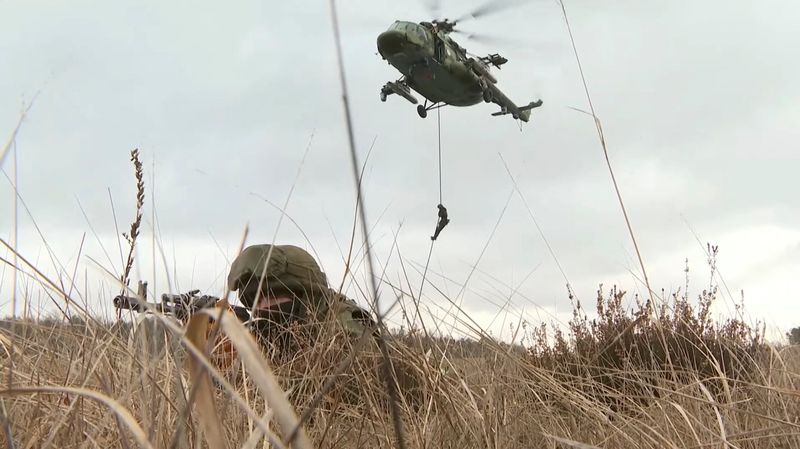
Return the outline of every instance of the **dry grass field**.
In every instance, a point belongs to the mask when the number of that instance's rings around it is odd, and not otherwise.
[[[171,322],[163,336],[172,334],[171,343],[148,346],[140,329],[135,338],[129,325],[116,325],[85,318],[67,320],[4,321],[0,333],[2,428],[8,448],[97,448],[285,447],[301,415],[304,422],[290,447],[351,448],[395,447],[424,448],[800,448],[800,399],[796,385],[800,371],[800,355],[794,347],[774,347],[766,343],[761,332],[738,319],[716,324],[707,317],[714,294],[707,292],[696,301],[675,295],[659,309],[644,302],[628,311],[622,305],[623,292],[615,290],[598,293],[597,320],[588,320],[578,303],[568,331],[551,333],[547,326],[525,327],[527,346],[502,344],[485,335],[473,340],[426,337],[421,329],[392,334],[389,344],[395,381],[401,392],[398,403],[403,432],[402,443],[394,432],[386,386],[380,375],[380,353],[369,340],[347,364],[356,343],[332,332],[310,342],[299,335],[296,350],[281,352],[257,344],[237,320],[222,318],[220,330],[236,347],[240,356],[229,370],[217,370],[214,362],[206,362],[202,328],[208,316],[199,314],[186,329]]]

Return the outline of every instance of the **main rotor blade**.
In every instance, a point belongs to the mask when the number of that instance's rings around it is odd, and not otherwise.
[[[456,20],[460,21],[471,18],[478,18],[495,13],[514,6],[525,3],[525,0],[489,0],[489,1]]]
[[[469,40],[475,42],[492,45],[501,45],[505,46],[510,45],[520,45],[521,41],[520,40],[497,36],[483,33],[469,32],[458,30],[454,30],[454,32],[463,35],[465,40]]]
[[[441,7],[441,0],[425,0],[425,6],[428,12],[431,19],[438,19]]]

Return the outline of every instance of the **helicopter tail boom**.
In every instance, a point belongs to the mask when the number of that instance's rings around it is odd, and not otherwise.
[[[501,110],[490,114],[493,116],[499,116],[511,114],[515,119],[519,119],[524,122],[528,122],[530,118],[530,114],[531,110],[537,107],[541,106],[542,102],[539,99],[538,101],[529,103],[529,104],[523,107],[519,108],[513,105],[501,106]]]
[[[511,114],[515,119],[519,119],[525,122],[528,122],[530,117],[530,110],[542,106],[542,101],[538,100],[521,107],[518,106],[512,101],[496,87],[490,84],[489,89],[489,96],[490,101],[500,106],[501,110],[490,115],[494,116],[498,116]]]
[[[531,102],[527,105],[523,107],[519,108],[520,114],[520,118],[524,121],[528,123],[530,115],[532,109],[542,106],[542,102],[540,98],[540,100],[533,102]]]

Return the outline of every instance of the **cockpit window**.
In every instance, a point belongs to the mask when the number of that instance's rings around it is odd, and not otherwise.
[[[420,43],[425,44],[430,40],[431,36],[426,28],[414,22],[402,21],[395,21],[388,29],[405,33],[410,37],[412,36],[417,39]]]
[[[393,30],[402,31],[406,31],[408,27],[408,22],[406,22],[396,21],[390,28]]]
[[[427,42],[428,40],[428,34],[424,27],[420,26],[416,25],[418,26],[415,26],[415,31],[417,35],[422,42]]]

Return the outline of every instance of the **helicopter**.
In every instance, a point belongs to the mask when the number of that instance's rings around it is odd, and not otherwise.
[[[454,32],[460,32],[455,27],[461,19],[453,21],[445,19],[419,22],[397,20],[376,38],[378,51],[382,58],[399,71],[403,76],[396,81],[389,81],[380,89],[380,100],[385,102],[389,95],[395,94],[417,105],[417,111],[420,118],[425,118],[428,111],[448,105],[460,107],[472,106],[482,102],[498,104],[500,110],[490,115],[495,116],[510,115],[516,120],[529,121],[531,110],[542,105],[541,99],[519,107],[497,87],[497,78],[489,71],[492,66],[498,69],[509,60],[496,53],[481,57],[472,56],[449,35]],[[490,10],[484,6],[470,14],[473,18]],[[423,105],[412,93],[412,89],[425,98]]]

